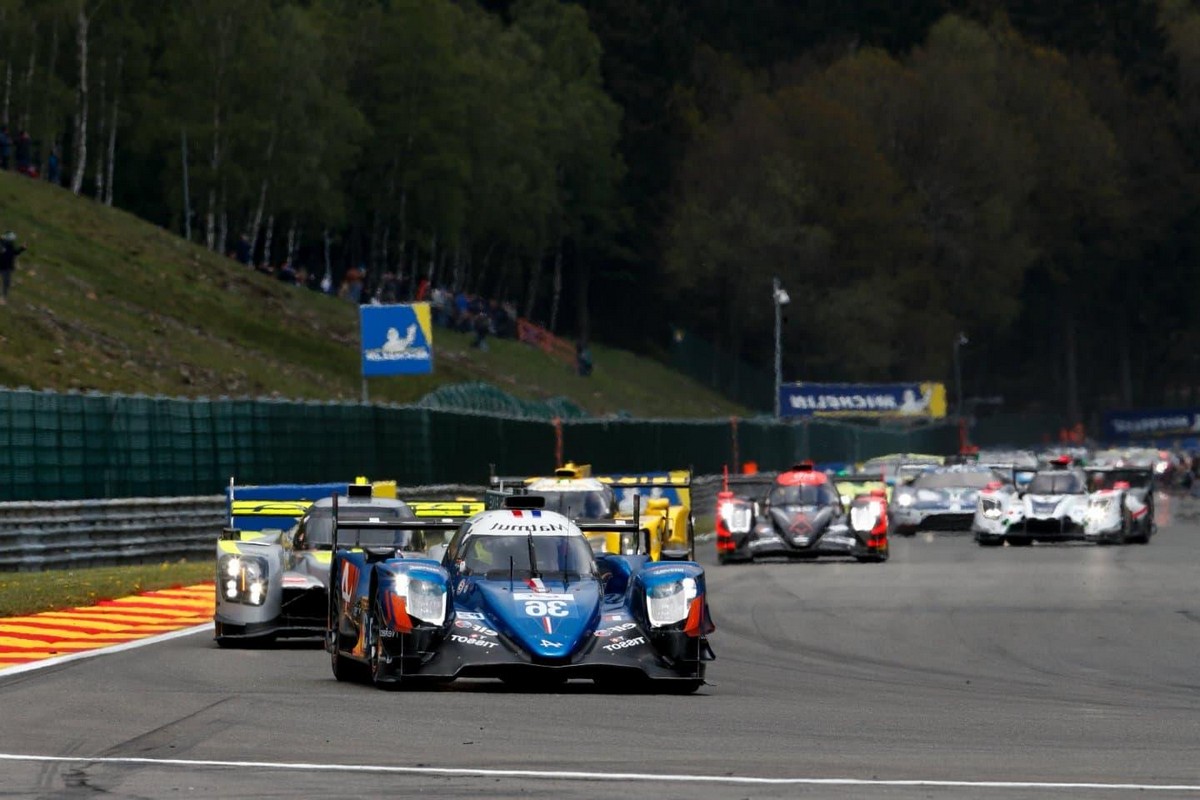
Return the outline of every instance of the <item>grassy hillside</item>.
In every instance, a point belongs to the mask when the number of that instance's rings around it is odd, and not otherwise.
[[[357,310],[346,302],[280,283],[127,214],[72,195],[67,191],[9,173],[0,173],[0,230],[14,230],[29,251],[21,256],[7,307],[0,308],[0,386],[190,396],[264,396],[354,400],[360,396]],[[745,413],[744,409],[655,362],[595,345],[595,373],[583,379],[536,350],[512,341],[493,341],[487,353],[468,348],[469,335],[435,331],[435,375],[371,380],[371,400],[411,402],[444,383],[482,380],[529,400],[564,395],[596,416],[622,411],[638,416],[698,417]]]

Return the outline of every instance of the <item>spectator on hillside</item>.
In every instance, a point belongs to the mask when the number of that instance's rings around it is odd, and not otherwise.
[[[56,144],[52,149],[47,162],[47,166],[46,177],[49,182],[55,185],[61,185],[61,158],[59,148]]]
[[[17,245],[17,238],[14,232],[9,231],[0,238],[0,305],[6,305],[12,277],[16,264],[17,257],[27,249]]]
[[[401,294],[400,283],[395,273],[390,270],[384,271],[376,296],[378,300],[381,304],[394,304],[400,301]]]
[[[276,276],[280,281],[290,285],[295,285],[297,282],[297,275],[296,271],[289,262],[285,261],[276,272]]]
[[[450,317],[448,313],[448,292],[440,285],[433,289],[430,295],[431,316],[434,325],[450,327]]]
[[[584,377],[589,377],[592,373],[593,367],[592,356],[585,340],[581,338],[576,345],[576,359],[577,375]]]
[[[344,298],[357,305],[361,303],[363,286],[366,275],[364,266],[351,266],[347,271],[344,277],[342,285],[339,291],[339,296]]]
[[[29,134],[26,130],[21,130],[16,140],[15,148],[17,169],[19,173],[32,177],[37,177],[37,173],[33,166],[32,149],[32,140]]]
[[[490,322],[487,314],[481,310],[473,315],[471,324],[475,334],[475,338],[470,345],[485,352],[488,350],[486,338],[490,330]]]
[[[248,236],[244,233],[240,235],[235,247],[234,257],[238,262],[248,266],[251,264],[252,254],[252,247]]]
[[[415,297],[415,301],[422,302],[426,300],[430,289],[430,281],[424,278],[420,280]]]
[[[6,123],[0,126],[0,169],[7,171],[10,169],[13,141]]]
[[[295,284],[300,287],[305,288],[313,288],[310,281],[310,277],[307,271],[304,267],[298,267],[295,272]]]
[[[491,321],[493,335],[499,338],[509,338],[512,334],[512,320],[503,305],[495,300],[491,300],[488,306],[488,315]]]
[[[461,290],[454,296],[454,326],[457,331],[465,333],[471,331],[470,308],[470,299],[465,291]]]

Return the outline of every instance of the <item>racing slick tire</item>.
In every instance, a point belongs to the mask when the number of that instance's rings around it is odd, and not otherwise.
[[[1025,536],[1013,536],[1011,535],[1006,538],[1010,547],[1026,547],[1032,545],[1032,538]]]
[[[856,556],[855,558],[858,563],[884,563],[888,559],[887,555],[878,555]]]
[[[358,682],[368,675],[363,665],[341,656],[336,644],[330,652],[331,668],[336,680],[343,682]]]
[[[978,536],[976,538],[977,544],[981,547],[998,547],[1004,544],[1004,537],[986,536]]]

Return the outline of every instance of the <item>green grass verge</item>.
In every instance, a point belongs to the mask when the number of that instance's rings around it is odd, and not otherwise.
[[[347,302],[283,284],[123,212],[12,173],[0,172],[0,230],[14,230],[29,251],[20,258],[8,307],[0,308],[0,385],[48,389],[192,396],[257,396],[354,401],[361,395],[357,308]],[[435,330],[435,374],[371,381],[372,401],[413,402],[444,383],[487,381],[520,398],[538,400],[563,395],[596,416],[622,412],[639,417],[709,417],[747,414],[747,410],[654,361],[598,345],[594,346],[595,373],[584,379],[536,349],[509,340],[493,341],[487,353],[469,348],[470,335]],[[620,309],[594,309],[595,314],[620,314]]]
[[[193,585],[213,580],[214,568],[212,560],[171,562],[154,565],[142,565],[14,573],[0,573],[0,618],[92,605],[102,601],[153,590]]]

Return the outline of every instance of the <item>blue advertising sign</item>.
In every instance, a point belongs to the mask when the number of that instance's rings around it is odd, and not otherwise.
[[[1200,431],[1200,409],[1152,409],[1140,411],[1115,411],[1105,412],[1103,416],[1103,429],[1105,437],[1112,440],[1149,439],[1160,436],[1181,436],[1194,434]]]
[[[780,386],[780,413],[782,417],[797,416],[913,417],[942,418],[946,416],[946,396],[944,384],[927,382],[926,383],[870,384],[789,383]]]
[[[428,303],[360,306],[360,329],[362,352],[362,377],[412,374],[427,374],[433,372],[431,315]]]

